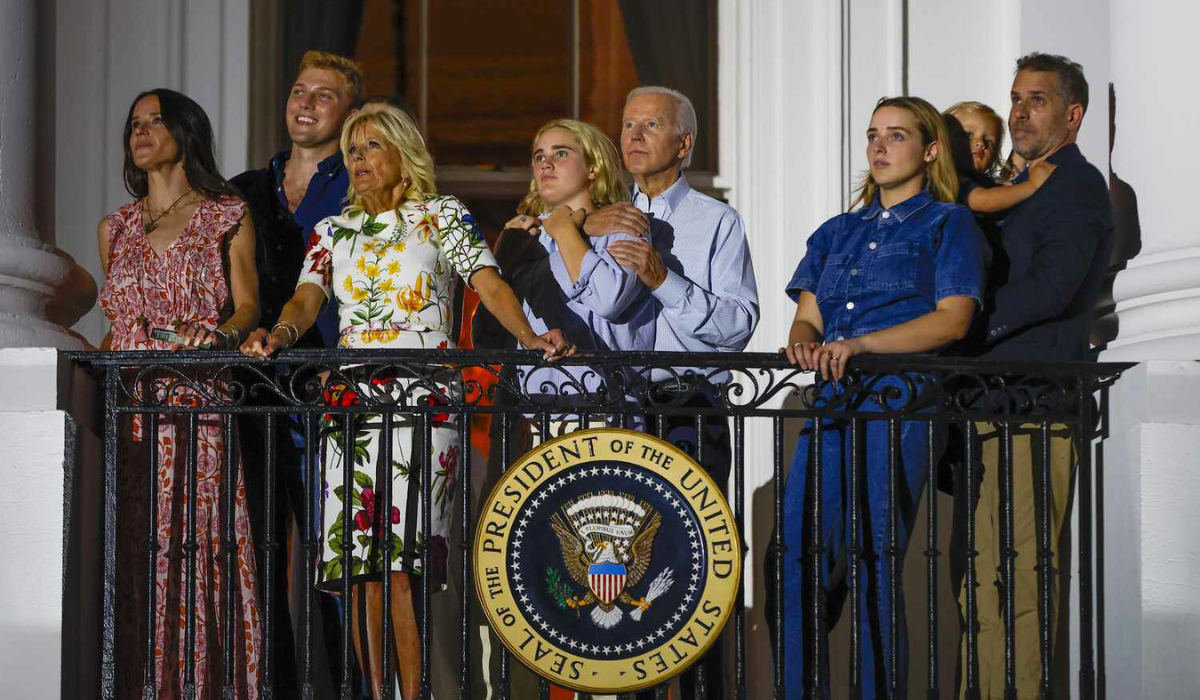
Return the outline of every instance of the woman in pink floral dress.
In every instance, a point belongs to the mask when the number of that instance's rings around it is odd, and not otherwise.
[[[342,149],[352,186],[350,205],[342,214],[322,220],[316,227],[294,297],[283,308],[275,329],[254,331],[241,348],[245,354],[266,357],[296,341],[312,324],[329,298],[337,295],[341,329],[340,348],[451,348],[454,288],[460,278],[477,290],[483,303],[525,347],[542,350],[549,360],[573,351],[559,330],[535,334],[510,288],[499,276],[494,260],[472,218],[459,199],[436,194],[433,164],[414,122],[402,109],[373,103],[348,119],[342,133]],[[428,576],[435,591],[444,580],[447,535],[462,451],[458,440],[457,415],[432,413],[429,450],[432,472],[431,532],[423,532],[418,480],[420,463],[413,422],[403,414],[396,415],[391,438],[393,506],[385,513],[375,481],[383,442],[378,417],[359,413],[353,426],[356,457],[347,460],[341,452],[340,419],[327,428],[324,469],[328,489],[323,516],[324,557],[318,572],[318,585],[339,593],[343,572],[349,572],[355,602],[348,604],[352,635],[376,698],[382,694],[381,649],[382,579],[386,571],[392,578],[392,624],[403,698],[417,697],[421,673],[420,641],[415,618],[412,577]],[[327,396],[341,406],[355,403],[358,391],[377,391],[381,387],[349,386],[339,381],[326,386]],[[394,377],[383,381],[385,391],[412,390],[418,399],[428,393],[411,380]],[[395,536],[391,560],[385,563],[382,544],[389,529]],[[365,597],[366,627],[358,601]],[[346,510],[351,508],[349,529],[344,526]],[[420,553],[428,541],[427,560]]]
[[[159,414],[156,434],[150,436],[142,415],[135,416],[123,433],[118,520],[118,697],[142,697],[144,688],[155,687],[159,698],[181,698],[194,684],[196,699],[221,698],[229,675],[235,698],[258,698],[262,640],[253,556],[240,461],[234,461],[236,570],[226,572],[226,548],[221,539],[226,445],[222,420],[216,415],[199,414],[195,439],[196,493],[188,494],[187,456],[191,449],[186,414]],[[112,327],[102,347],[115,350],[174,350],[205,347],[232,348],[258,321],[253,227],[244,203],[218,173],[213,154],[213,134],[207,117],[196,102],[175,91],[160,89],[141,94],[134,100],[124,130],[126,187],[137,199],[101,220],[98,233],[100,257],[107,276],[99,301]],[[134,387],[173,405],[202,405],[201,393],[169,377],[157,376]],[[155,554],[153,591],[148,590],[148,488],[156,488]],[[146,600],[154,595],[153,659],[146,659]],[[190,376],[206,392],[221,392],[221,384],[212,377]],[[185,663],[188,616],[194,620],[191,669]],[[233,667],[225,668],[225,634],[233,627]],[[154,328],[173,329],[179,338],[171,343],[150,337]],[[224,619],[225,593],[232,595],[233,619]],[[149,464],[150,440],[157,442],[157,464]],[[195,497],[195,523],[189,523],[188,501]],[[188,559],[194,546],[194,576],[188,580]]]

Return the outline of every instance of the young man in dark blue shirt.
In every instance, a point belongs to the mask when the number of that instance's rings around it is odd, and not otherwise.
[[[1011,91],[1010,131],[1014,150],[1031,167],[1046,160],[1057,168],[1034,195],[1003,215],[996,259],[1006,261],[1006,270],[993,288],[984,317],[982,358],[997,361],[1024,360],[1053,361],[1091,359],[1089,328],[1109,258],[1113,228],[1107,186],[1103,175],[1084,158],[1075,142],[1088,105],[1088,85],[1081,66],[1062,56],[1033,53],[1019,59]],[[1059,539],[1068,516],[1078,451],[1089,446],[1062,424],[1051,424],[1049,462],[1043,460],[1040,423],[1012,426],[1014,546],[1015,660],[1017,698],[1038,698],[1049,678],[1042,678],[1040,615],[1049,615],[1049,630],[1055,631],[1059,601],[1066,578],[1049,577],[1049,610],[1039,611],[1039,522],[1043,506],[1050,509],[1052,571],[1065,573],[1069,566],[1059,556]],[[982,699],[1005,697],[1004,579],[1002,575],[1000,488],[1002,441],[998,424],[977,423],[977,477],[982,479],[975,508],[978,629],[978,683]],[[1048,468],[1052,494],[1045,504],[1033,477]],[[959,558],[956,575],[960,580],[971,560]],[[966,618],[965,596],[960,594],[960,606]],[[960,669],[965,688],[968,668]],[[960,659],[965,660],[965,634]]]
[[[261,325],[270,329],[296,288],[310,234],[318,220],[342,212],[350,184],[340,149],[340,136],[344,121],[362,101],[363,88],[360,69],[352,60],[332,54],[310,50],[304,55],[287,100],[285,114],[291,148],[274,156],[266,168],[248,171],[231,180],[246,198],[257,233],[256,260],[260,283]],[[248,503],[257,555],[262,604],[272,601],[272,683],[276,697],[298,698],[300,683],[288,602],[288,532],[294,518],[302,537],[305,530],[302,430],[285,416],[276,421],[275,506],[271,542],[274,546],[269,589],[266,584],[266,494],[263,420],[258,416],[245,416],[239,422]],[[340,649],[341,630],[335,601],[323,594],[314,593],[313,626],[316,641],[323,638],[330,655],[314,654],[318,688],[327,667],[336,687],[340,664],[329,662]],[[294,345],[312,348],[335,346],[339,335],[336,303],[329,303],[314,326]],[[303,553],[300,541],[294,551]]]

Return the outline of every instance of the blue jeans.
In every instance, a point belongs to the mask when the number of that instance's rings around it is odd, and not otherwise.
[[[860,436],[859,576],[857,586],[859,609],[859,680],[863,698],[883,697],[894,674],[898,688],[906,686],[908,659],[903,594],[898,580],[895,601],[891,600],[888,552],[888,422],[884,420],[864,421]],[[803,698],[810,671],[806,652],[808,612],[813,602],[806,557],[810,534],[806,504],[809,475],[809,457],[813,425],[810,421],[801,433],[783,494],[784,542],[787,549],[782,561],[784,597],[779,604],[784,622],[785,698]],[[825,630],[834,628],[850,591],[848,556],[851,530],[850,509],[851,430],[849,420],[824,420],[821,436],[822,533],[821,582],[827,600]],[[930,450],[928,422],[899,421],[896,478],[897,485],[895,521],[897,572],[901,569],[919,502],[929,474]],[[907,397],[903,381],[897,377],[881,377],[872,388],[896,387]],[[893,605],[895,609],[898,667],[890,668]],[[822,657],[822,698],[830,697],[828,653]],[[837,386],[829,382],[820,393],[825,402],[841,393]],[[861,411],[880,410],[868,401],[853,407]]]

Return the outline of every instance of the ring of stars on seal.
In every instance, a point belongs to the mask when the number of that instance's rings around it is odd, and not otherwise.
[[[510,465],[483,505],[474,545],[475,588],[492,627],[509,651],[534,671],[558,685],[586,692],[626,692],[658,684],[683,671],[716,641],[736,600],[743,553],[731,509],[703,468],[674,446],[645,434],[615,429],[579,431],[542,444]]]

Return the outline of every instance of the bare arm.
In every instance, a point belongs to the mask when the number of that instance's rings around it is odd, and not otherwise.
[[[823,321],[814,294],[807,291],[801,291],[793,321],[789,331],[787,345],[779,350],[786,355],[789,362],[797,365],[806,370],[816,369],[816,354],[820,347],[823,336]]]
[[[850,357],[863,354],[898,354],[923,352],[940,348],[965,336],[969,328],[977,304],[972,298],[957,296],[946,298],[938,302],[935,310],[910,321],[879,331],[854,338],[829,343],[820,348],[818,354],[819,368],[823,377],[841,379]]]
[[[522,307],[511,288],[500,276],[495,267],[486,267],[478,270],[471,276],[470,283],[479,295],[481,301],[491,314],[526,348],[542,350],[546,360],[552,360],[574,354],[574,348],[568,343],[559,330],[552,330],[540,336],[534,334],[533,330],[523,312]]]
[[[278,331],[259,328],[250,333],[240,349],[243,354],[265,359],[281,348],[286,347],[304,334],[315,322],[327,300],[324,291],[316,284],[305,282],[298,286],[292,298],[283,306],[276,326],[292,324],[296,331],[296,338],[290,338],[288,333],[282,330]]]
[[[252,220],[248,214],[243,219],[238,231],[232,237],[229,254],[230,264],[231,291],[234,303],[234,312],[223,325],[231,326],[237,330],[240,336],[244,336],[256,327],[260,317],[259,294],[259,283],[255,261],[255,232]]]
[[[185,342],[171,346],[172,351],[181,347],[209,347],[224,348],[223,342],[234,342],[243,337],[256,327],[260,316],[258,275],[255,260],[255,232],[252,220],[248,214],[242,218],[237,228],[230,237],[228,250],[230,290],[234,306],[232,315],[217,327],[222,333],[195,324],[182,324],[176,330]]]
[[[581,234],[581,229],[586,213],[583,209],[573,211],[564,205],[556,208],[544,223],[546,232],[555,240],[559,254],[565,264],[571,283],[577,282],[580,276],[584,258],[591,247]]]
[[[1046,161],[1031,167],[1028,180],[1013,185],[989,188],[977,187],[968,194],[967,205],[973,212],[990,213],[1002,211],[1016,206],[1030,197],[1045,183],[1056,166]]]
[[[110,248],[110,229],[108,217],[106,216],[99,221],[97,232],[99,256],[103,272],[107,274],[109,262]],[[98,349],[105,351],[111,350],[112,338],[112,332],[110,329],[105,335]]]
[[[100,220],[97,231],[99,256],[103,272],[107,274],[109,264],[110,248],[110,227],[108,217],[105,217]]]

